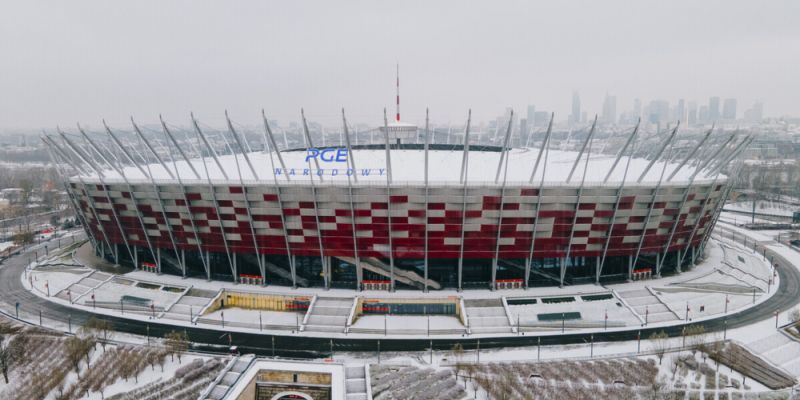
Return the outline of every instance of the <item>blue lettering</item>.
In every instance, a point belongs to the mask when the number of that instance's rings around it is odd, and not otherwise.
[[[317,175],[319,176],[323,176],[324,174],[324,169],[318,169],[317,171]]]
[[[338,171],[340,170],[336,169],[333,169],[331,172],[331,176],[336,176],[338,175]]]
[[[349,167],[346,171],[346,175],[348,176],[352,176],[353,174],[353,170],[350,168]]]
[[[276,175],[282,175],[282,170],[281,168],[277,168],[276,167],[274,175],[275,174]]]
[[[303,176],[308,176],[309,174],[309,169],[303,169]]]
[[[294,168],[293,167],[290,171],[289,175],[291,176],[295,176],[296,174],[296,172]]]
[[[379,169],[381,177],[384,173],[385,169]]]
[[[327,162],[331,162],[335,160],[333,155],[327,156],[329,154],[335,152],[335,149],[325,149],[320,152],[320,157],[323,161]]]
[[[362,169],[362,176],[369,176],[370,172],[370,169]]]
[[[307,152],[307,157],[306,155],[305,161],[307,162],[312,158],[316,158],[319,153],[319,150],[316,148],[309,148]]]
[[[337,150],[336,161],[339,162],[346,162],[347,160],[347,149],[345,148],[340,148]]]

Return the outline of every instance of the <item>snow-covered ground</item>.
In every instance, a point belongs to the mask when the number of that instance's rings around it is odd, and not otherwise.
[[[560,334],[537,320],[539,314],[577,312],[581,314],[581,319],[570,322],[569,331],[629,329],[647,322],[649,327],[684,323],[688,302],[690,321],[724,314],[727,297],[727,313],[734,312],[766,300],[778,285],[758,280],[770,275],[768,263],[740,246],[728,244],[723,237],[721,244],[715,240],[709,242],[707,257],[701,264],[678,275],[658,279],[600,286],[590,284],[570,286],[566,290],[556,287],[538,288],[534,291],[512,290],[455,292],[448,290],[425,293],[415,293],[415,297],[437,299],[456,296],[466,299],[535,298],[538,304],[501,306],[497,319],[498,329],[488,329],[472,332],[475,337],[509,335],[514,325],[525,326],[525,331],[543,334]],[[210,293],[207,298],[185,296],[193,305],[192,316],[196,317],[220,289],[284,295],[338,297],[352,302],[353,291],[334,288],[325,292],[311,288],[299,290],[276,286],[264,287],[165,275],[136,271],[108,280],[86,278],[89,283],[72,286],[73,307],[80,307],[97,313],[120,315],[120,310],[115,305],[102,308],[99,303],[117,304],[124,295],[154,302],[156,316],[166,322],[177,325],[189,325],[189,308],[185,307],[160,315],[160,310],[169,308],[184,297],[182,290],[188,287]],[[391,315],[384,327],[383,316],[357,317],[349,336],[374,335],[377,329],[400,337],[427,337],[429,332],[439,337],[460,337],[465,328],[456,317],[433,317],[429,331],[425,316]],[[194,322],[220,330],[224,311],[227,330],[252,332],[287,327],[301,326],[305,315],[292,312],[262,311],[259,325],[259,310],[226,309],[207,314]],[[85,275],[66,273],[50,266],[30,270],[27,285],[34,284],[36,294],[44,297],[42,282],[59,281],[59,287],[50,287],[52,296],[54,289],[63,289]],[[337,337],[346,335],[343,329],[334,332],[311,325],[294,334],[301,335]],[[574,302],[544,304],[541,299],[553,296],[572,297]],[[361,292],[361,296],[369,298],[393,297],[387,292]],[[146,319],[154,317],[148,312],[138,314],[125,312],[125,318]],[[612,294],[612,299],[588,301],[587,295]],[[90,292],[94,294],[99,307],[93,308],[88,293],[76,302],[76,295]],[[48,300],[68,303],[67,296],[59,295]],[[607,312],[609,317],[607,327],[604,320]],[[162,285],[169,287],[174,291],[163,290]],[[409,296],[406,291],[398,296]],[[754,301],[752,288],[756,288]]]
[[[755,213],[760,214],[767,214],[785,216],[791,217],[795,211],[800,211],[800,207],[780,202],[765,200],[757,200],[755,207]],[[749,213],[753,212],[753,201],[743,201],[745,202],[727,203],[725,204],[724,209]]]
[[[430,328],[438,330],[455,330],[464,329],[463,325],[457,318],[450,316],[430,315],[432,316],[412,315],[389,315],[385,316],[379,315],[365,315],[358,318],[352,326],[355,329],[359,329],[382,330],[386,328],[388,332],[395,332],[407,330],[412,330],[420,332],[424,332],[428,327],[428,323],[430,323]]]
[[[15,244],[11,241],[7,241],[5,242],[0,242],[0,252],[1,252],[13,246]]]
[[[235,307],[231,308],[226,308],[223,310],[219,310],[203,315],[203,318],[222,322],[223,316],[225,321],[253,324],[259,324],[259,315],[263,325],[274,325],[295,326],[298,320],[302,320],[303,314],[292,312],[286,312],[259,310],[245,309]]]
[[[606,321],[604,316],[608,315],[608,321],[612,326],[621,324],[625,326],[637,326],[642,323],[631,310],[623,305],[616,296],[606,300],[583,301],[580,296],[574,296],[576,302],[568,302],[547,304],[540,301],[535,304],[513,305],[508,305],[513,322],[522,326],[529,325],[535,325],[539,323],[538,314],[581,312],[581,320],[602,324]]]

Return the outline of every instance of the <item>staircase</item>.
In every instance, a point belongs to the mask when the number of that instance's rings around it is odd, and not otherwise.
[[[366,377],[366,367],[363,365],[345,365],[345,384],[346,400],[368,400]]]
[[[502,300],[498,299],[465,299],[464,304],[467,316],[468,326],[472,333],[507,333],[512,331]]]
[[[350,312],[355,298],[317,297],[305,326],[305,330],[309,331],[330,332],[344,332]]]

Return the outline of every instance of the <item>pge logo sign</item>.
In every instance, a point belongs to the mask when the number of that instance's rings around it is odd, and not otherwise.
[[[305,159],[306,163],[313,159],[319,159],[325,162],[347,162],[347,154],[348,152],[346,148],[326,148],[322,149],[314,148],[309,148],[307,151],[307,155]]]

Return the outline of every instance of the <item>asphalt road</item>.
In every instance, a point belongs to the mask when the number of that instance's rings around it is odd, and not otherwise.
[[[541,336],[531,335],[496,338],[476,338],[440,339],[340,338],[334,339],[316,338],[287,334],[272,335],[234,332],[229,334],[222,330],[193,327],[189,328],[177,327],[157,322],[149,323],[112,316],[102,316],[112,322],[116,331],[154,337],[162,337],[170,331],[184,329],[197,350],[227,352],[229,344],[236,345],[241,353],[255,353],[260,355],[299,358],[318,358],[331,356],[331,352],[355,351],[362,352],[397,351],[424,351],[432,347],[437,350],[448,350],[460,342],[464,349],[511,347],[541,345],[588,343],[592,334],[594,342],[635,340],[639,337],[646,338],[656,331],[663,331],[672,336],[681,336],[682,326],[634,329],[622,332],[571,333],[553,336]],[[31,247],[25,251],[4,261],[0,268],[0,310],[11,316],[15,315],[15,304],[19,304],[20,313],[28,315],[27,321],[35,320],[41,311],[46,325],[48,319],[72,324],[73,329],[81,325],[93,314],[48,301],[25,290],[20,279],[30,255],[38,247]],[[786,311],[800,303],[800,271],[792,267],[778,268],[780,283],[778,291],[770,300],[740,312],[694,323],[703,326],[707,332],[718,331],[749,325],[762,320],[774,317],[774,311]],[[775,261],[784,266],[791,264],[775,253]],[[767,250],[767,257],[773,254]]]

